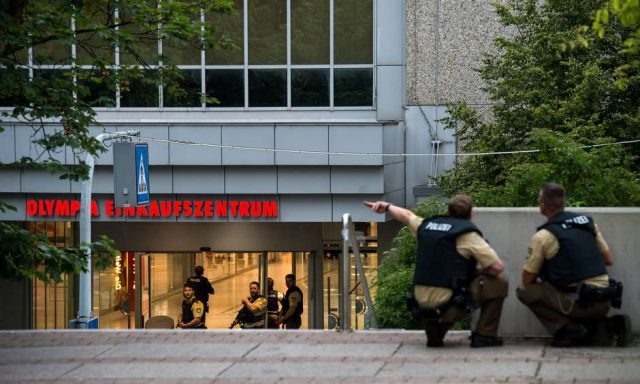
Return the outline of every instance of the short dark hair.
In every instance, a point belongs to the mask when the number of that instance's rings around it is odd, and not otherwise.
[[[185,283],[183,287],[183,289],[188,287],[189,288],[193,290],[194,290],[194,289],[193,285],[189,283]]]
[[[194,270],[195,274],[199,276],[203,274],[204,273],[204,269],[203,266],[199,265],[194,268]]]
[[[274,280],[270,277],[268,277],[267,282],[267,283],[269,287],[273,287],[274,285]]]
[[[456,218],[463,219],[470,219],[473,205],[471,197],[465,194],[457,194],[449,201],[447,209],[449,216]]]
[[[565,206],[565,191],[561,184],[553,183],[547,183],[543,185],[540,191],[539,198],[539,202],[544,203],[546,208],[553,211],[560,211],[564,210]]]
[[[291,279],[295,281],[296,279],[296,278],[295,274],[287,274],[285,277],[285,279]]]
[[[257,281],[252,281],[250,284],[250,286],[255,284],[255,286],[256,284],[259,289],[260,287],[260,283]]]

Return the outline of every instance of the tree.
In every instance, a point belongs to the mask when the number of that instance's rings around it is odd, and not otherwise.
[[[233,0],[192,1],[186,0],[148,1],[144,0],[14,0],[0,2],[0,105],[13,107],[1,115],[0,128],[10,122],[33,127],[32,139],[42,150],[36,157],[24,157],[1,167],[41,168],[76,181],[87,177],[88,168],[84,161],[84,154],[97,155],[106,151],[105,147],[89,134],[88,127],[100,125],[95,118],[94,106],[114,106],[116,86],[124,94],[135,85],[165,85],[166,94],[179,98],[189,96],[175,86],[181,77],[180,71],[173,65],[171,56],[159,56],[147,48],[156,46],[159,39],[174,47],[233,48],[233,43],[211,23],[201,24],[201,14],[233,12]],[[0,222],[0,277],[13,279],[30,278],[60,281],[62,274],[86,270],[86,247],[92,247],[98,267],[109,265],[116,252],[113,242],[107,238],[72,249],[58,249],[41,234],[33,235],[9,223]],[[54,155],[65,149],[72,150],[75,165],[63,164]],[[116,45],[120,51],[121,65],[116,65],[114,54]],[[16,209],[0,200],[0,211]]]
[[[541,4],[535,0],[513,0],[507,5],[495,5],[502,24],[513,33],[510,37],[499,38],[495,42],[499,52],[485,57],[479,72],[493,104],[491,121],[485,121],[476,110],[461,102],[449,107],[449,116],[443,120],[447,128],[454,129],[462,152],[474,153],[522,151],[538,148],[540,152],[468,157],[460,161],[454,168],[438,179],[446,194],[457,192],[470,193],[478,205],[495,206],[520,206],[535,205],[538,189],[544,182],[553,181],[563,184],[567,188],[570,204],[598,206],[640,205],[639,155],[640,145],[609,145],[616,142],[633,140],[639,138],[638,109],[640,102],[640,77],[631,75],[623,88],[615,84],[617,68],[627,63],[629,58],[620,48],[635,31],[625,26],[615,16],[608,19],[612,32],[599,37],[583,27],[591,22],[597,10],[605,4],[605,0],[549,0]],[[575,44],[577,33],[584,44]]]

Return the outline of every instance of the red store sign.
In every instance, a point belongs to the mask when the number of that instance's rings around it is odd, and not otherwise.
[[[214,217],[255,218],[273,218],[278,217],[278,206],[277,201],[261,200],[256,201],[236,200],[221,200],[217,201],[211,200],[168,200],[152,201],[145,206],[120,208],[115,206],[113,200],[104,200],[104,212],[101,212],[97,201],[92,199],[91,212],[92,217],[99,217],[103,214],[108,217],[141,217],[158,218],[181,217]],[[29,199],[26,203],[26,212],[28,217],[75,217],[80,211],[80,200],[44,199]]]

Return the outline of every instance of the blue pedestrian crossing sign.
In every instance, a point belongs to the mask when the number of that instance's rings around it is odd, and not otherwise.
[[[136,173],[136,195],[137,205],[144,205],[149,204],[150,199],[149,180],[149,160],[148,145],[144,143],[135,144]]]
[[[146,205],[150,203],[149,151],[147,143],[117,142],[113,144],[114,184],[114,201],[115,207],[133,207]]]

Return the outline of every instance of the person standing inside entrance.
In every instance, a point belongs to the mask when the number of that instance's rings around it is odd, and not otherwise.
[[[365,201],[364,204],[376,213],[388,213],[396,220],[407,226],[417,238],[417,248],[413,295],[420,310],[429,313],[425,330],[427,335],[427,347],[442,347],[444,336],[454,323],[479,306],[481,310],[479,319],[471,336],[471,347],[483,347],[502,346],[503,342],[497,335],[504,300],[508,293],[508,282],[504,272],[504,264],[495,251],[482,236],[478,228],[471,222],[472,212],[472,199],[467,195],[460,194],[455,196],[449,201],[445,215],[424,219],[405,209],[383,201],[371,202]]]
[[[178,321],[177,328],[190,329],[207,329],[202,319],[204,318],[204,306],[202,302],[195,297],[193,287],[186,283],[183,288],[183,295],[184,299],[182,303],[182,312],[178,317]]]
[[[209,304],[208,306],[209,295],[215,294],[214,288],[210,282],[207,277],[203,276],[204,270],[203,266],[199,265],[194,268],[195,275],[188,278],[184,284],[189,285],[193,288],[195,296],[204,306],[204,312],[202,318],[202,323],[204,324],[206,319],[206,315],[209,311]]]
[[[278,321],[281,315],[280,310],[279,297],[279,293],[274,287],[274,280],[269,276],[267,280],[268,284],[267,306],[268,316],[268,328],[279,329]]]
[[[303,294],[299,287],[296,284],[296,276],[293,274],[288,274],[285,278],[286,285],[288,289],[281,302],[282,306],[282,317],[278,323],[279,324],[283,324],[284,329],[300,329],[302,322],[301,315],[303,312]]]

